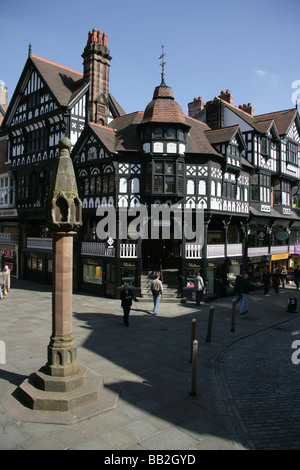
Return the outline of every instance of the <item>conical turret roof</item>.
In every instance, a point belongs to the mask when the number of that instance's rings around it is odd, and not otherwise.
[[[164,80],[162,80],[161,84],[155,88],[152,101],[146,106],[143,117],[142,124],[154,122],[155,123],[177,123],[187,125],[185,116],[182,109],[178,103],[174,99],[173,89],[165,84]]]

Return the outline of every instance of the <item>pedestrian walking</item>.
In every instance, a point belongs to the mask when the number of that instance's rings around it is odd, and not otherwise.
[[[244,274],[241,281],[241,285],[240,290],[241,288],[242,301],[240,309],[240,314],[244,314],[248,312],[248,295],[250,291],[251,287],[251,285],[248,278],[248,274]]]
[[[242,299],[241,288],[242,275],[240,274],[239,274],[236,276],[234,288],[234,293],[236,297],[234,300],[235,305],[237,305],[240,301]]]
[[[298,264],[297,266],[294,270],[294,280],[296,287],[297,291],[299,289],[300,281],[300,267]]]
[[[267,295],[269,291],[270,285],[271,275],[269,269],[266,267],[262,275],[262,281],[264,285],[264,295]]]
[[[283,289],[285,286],[285,284],[287,280],[287,275],[288,273],[285,266],[282,266],[281,269],[280,273],[280,277],[282,284]]]
[[[272,277],[272,283],[275,293],[275,295],[278,295],[279,293],[280,280],[281,280],[279,272],[279,271],[278,267],[273,274]]]
[[[154,302],[153,309],[153,315],[157,315],[160,301],[163,291],[163,287],[162,283],[160,279],[160,272],[156,273],[155,279],[151,282],[151,290],[153,297],[153,304]]]
[[[200,272],[197,272],[197,275],[194,280],[194,291],[196,295],[195,301],[196,299],[196,305],[199,306],[202,298],[205,286],[204,288],[204,283],[203,279],[200,274]]]
[[[123,322],[127,328],[129,325],[129,318],[130,310],[132,305],[133,297],[133,292],[126,283],[123,287],[120,294],[121,305],[123,309]]]
[[[10,271],[7,265],[6,264],[2,272],[3,278],[3,285],[2,294],[6,295],[9,292],[10,288]]]

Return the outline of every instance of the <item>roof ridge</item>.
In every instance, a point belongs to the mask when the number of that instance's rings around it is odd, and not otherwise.
[[[244,114],[253,119],[257,116],[254,116],[245,111],[241,108],[237,107],[239,106],[234,105],[223,99],[218,96],[216,98],[222,101],[223,102],[239,111],[243,112]]]
[[[205,132],[211,132],[222,131],[228,129],[234,128],[236,127],[240,127],[239,124],[235,124],[237,125],[225,126],[221,128],[214,129],[210,129],[203,131]]]
[[[265,113],[258,115],[254,116],[257,118],[258,117],[265,116],[273,114],[282,113],[293,111],[297,111],[296,108],[289,108],[285,110],[274,111],[269,113]]]
[[[105,126],[101,124],[93,122],[91,122],[90,120],[89,125],[98,127],[104,129],[110,130],[111,131],[115,131],[115,129],[107,126]]]
[[[57,63],[48,59],[46,59],[42,57],[38,56],[34,54],[31,54],[31,58],[34,58],[42,61],[49,64],[63,69],[66,70],[70,71],[77,74],[81,76],[81,78],[83,77],[83,73],[81,72],[79,72],[73,69]]]

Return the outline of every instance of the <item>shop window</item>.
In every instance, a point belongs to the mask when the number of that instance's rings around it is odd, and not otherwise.
[[[83,266],[83,278],[84,282],[92,283],[95,284],[102,285],[103,275],[102,266],[98,266],[85,264]]]
[[[130,286],[135,286],[136,274],[136,268],[134,267],[122,267],[121,270],[121,275],[122,285],[127,284]]]
[[[236,264],[228,267],[227,278],[227,283],[228,289],[234,289],[235,284],[236,276],[240,274],[240,264]]]

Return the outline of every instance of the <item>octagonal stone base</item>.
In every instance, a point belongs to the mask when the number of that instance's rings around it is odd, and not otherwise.
[[[18,407],[14,406],[14,411],[18,411],[18,421],[70,424],[89,418],[115,407],[118,399],[118,395],[104,388],[104,384],[103,377],[97,374],[84,366],[79,365],[78,371],[75,375],[66,377],[53,377],[46,374],[44,368],[30,376],[17,388],[16,395],[21,402]]]

